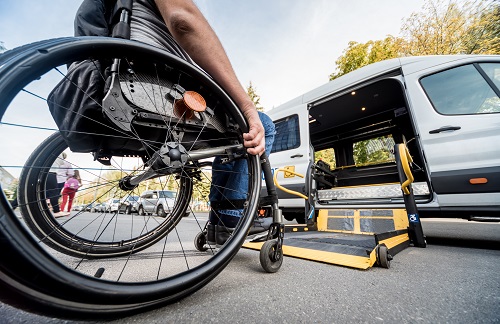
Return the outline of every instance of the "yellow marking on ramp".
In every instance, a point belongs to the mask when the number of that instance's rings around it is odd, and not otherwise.
[[[383,240],[379,241],[379,245],[383,243],[390,249],[394,247],[407,241],[409,241],[409,237],[407,233],[400,235]]]

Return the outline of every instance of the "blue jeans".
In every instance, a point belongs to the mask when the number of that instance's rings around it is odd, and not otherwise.
[[[248,166],[246,160],[241,159],[224,164],[221,163],[221,157],[217,156],[214,160],[212,166],[212,182],[209,197],[210,202],[228,200],[239,200],[246,199],[248,192],[249,177],[248,170]],[[216,213],[221,217],[217,217],[213,211],[210,214],[209,222],[216,225],[222,222],[225,226],[232,227],[236,226],[237,221],[242,215],[243,209],[236,209],[232,210],[221,210]],[[268,156],[270,154],[276,133],[274,124],[270,118],[262,112],[258,112],[265,131],[265,151]]]

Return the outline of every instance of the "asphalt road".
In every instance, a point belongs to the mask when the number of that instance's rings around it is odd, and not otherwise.
[[[132,316],[101,323],[294,323],[500,323],[500,223],[480,223],[457,220],[429,219],[422,222],[428,243],[428,248],[409,248],[396,255],[389,270],[375,267],[365,271],[285,257],[284,264],[278,273],[272,274],[265,273],[260,266],[258,251],[242,249],[224,271],[214,280],[201,290],[177,303]],[[0,303],[0,323],[88,323],[90,322],[51,318],[24,312]]]

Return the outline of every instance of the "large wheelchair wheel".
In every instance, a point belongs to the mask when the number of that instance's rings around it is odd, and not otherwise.
[[[40,144],[29,158],[20,176],[18,194],[21,213],[25,222],[33,233],[42,241],[53,249],[71,256],[86,258],[103,258],[121,256],[140,251],[156,243],[172,230],[179,223],[192,195],[192,179],[185,176],[176,181],[173,175],[167,176],[164,181],[164,187],[169,183],[169,192],[175,192],[176,199],[169,208],[173,211],[167,215],[168,219],[161,219],[157,217],[139,218],[132,216],[127,217],[119,215],[118,211],[89,215],[85,213],[104,195],[108,195],[110,191],[120,192],[119,181],[114,182],[107,180],[105,176],[98,175],[99,184],[90,183],[91,188],[83,188],[77,197],[82,199],[92,191],[94,196],[89,199],[83,204],[77,205],[79,210],[65,217],[55,218],[47,200],[51,198],[46,189],[48,172],[67,148],[67,145],[60,133],[56,132]],[[97,169],[77,164],[85,158],[81,154],[73,153],[68,161],[84,175],[89,174],[94,175]],[[125,198],[132,196],[139,197],[140,192],[137,188],[125,193]],[[123,166],[112,172],[124,172]],[[89,218],[85,221],[81,221],[85,217]],[[126,227],[127,231],[123,232]]]
[[[1,185],[4,192],[11,195],[16,189],[19,208],[14,210],[4,194],[0,200],[0,299],[20,307],[61,315],[76,313],[99,316],[132,312],[175,301],[201,288],[223,270],[243,243],[256,211],[260,189],[260,164],[257,157],[244,154],[242,135],[248,128],[244,117],[231,100],[203,71],[157,48],[127,40],[87,37],[57,39],[40,42],[0,57],[0,132],[1,166],[11,180],[11,185]],[[225,245],[218,250],[197,251],[193,241],[207,221],[212,174],[212,162],[215,156],[222,156],[224,161],[243,160],[248,166],[249,182],[240,222]],[[79,170],[83,185],[76,193],[70,215],[55,218],[47,178],[64,152],[73,170]],[[110,200],[138,196],[146,190],[169,194],[170,205],[164,205],[165,216],[95,212],[90,211],[92,207]],[[85,81],[73,74],[74,68],[83,62],[94,67],[93,81],[105,88],[99,92],[85,87]],[[53,89],[64,89],[64,101],[54,98]],[[74,108],[74,101],[87,103],[83,108]],[[187,93],[199,106],[187,102]],[[183,218],[189,212],[193,217]],[[202,101],[207,107],[199,107]]]

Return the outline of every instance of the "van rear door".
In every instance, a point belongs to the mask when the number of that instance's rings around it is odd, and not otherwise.
[[[481,61],[463,60],[418,70],[411,66],[405,70],[403,65],[412,109],[420,135],[429,169],[434,191],[441,195],[472,193],[491,193],[500,191],[498,181],[492,181],[500,178],[500,60],[491,58]],[[440,201],[440,205],[467,204],[466,197],[462,197],[460,202],[446,200],[444,195]],[[485,201],[486,204],[493,203]]]

